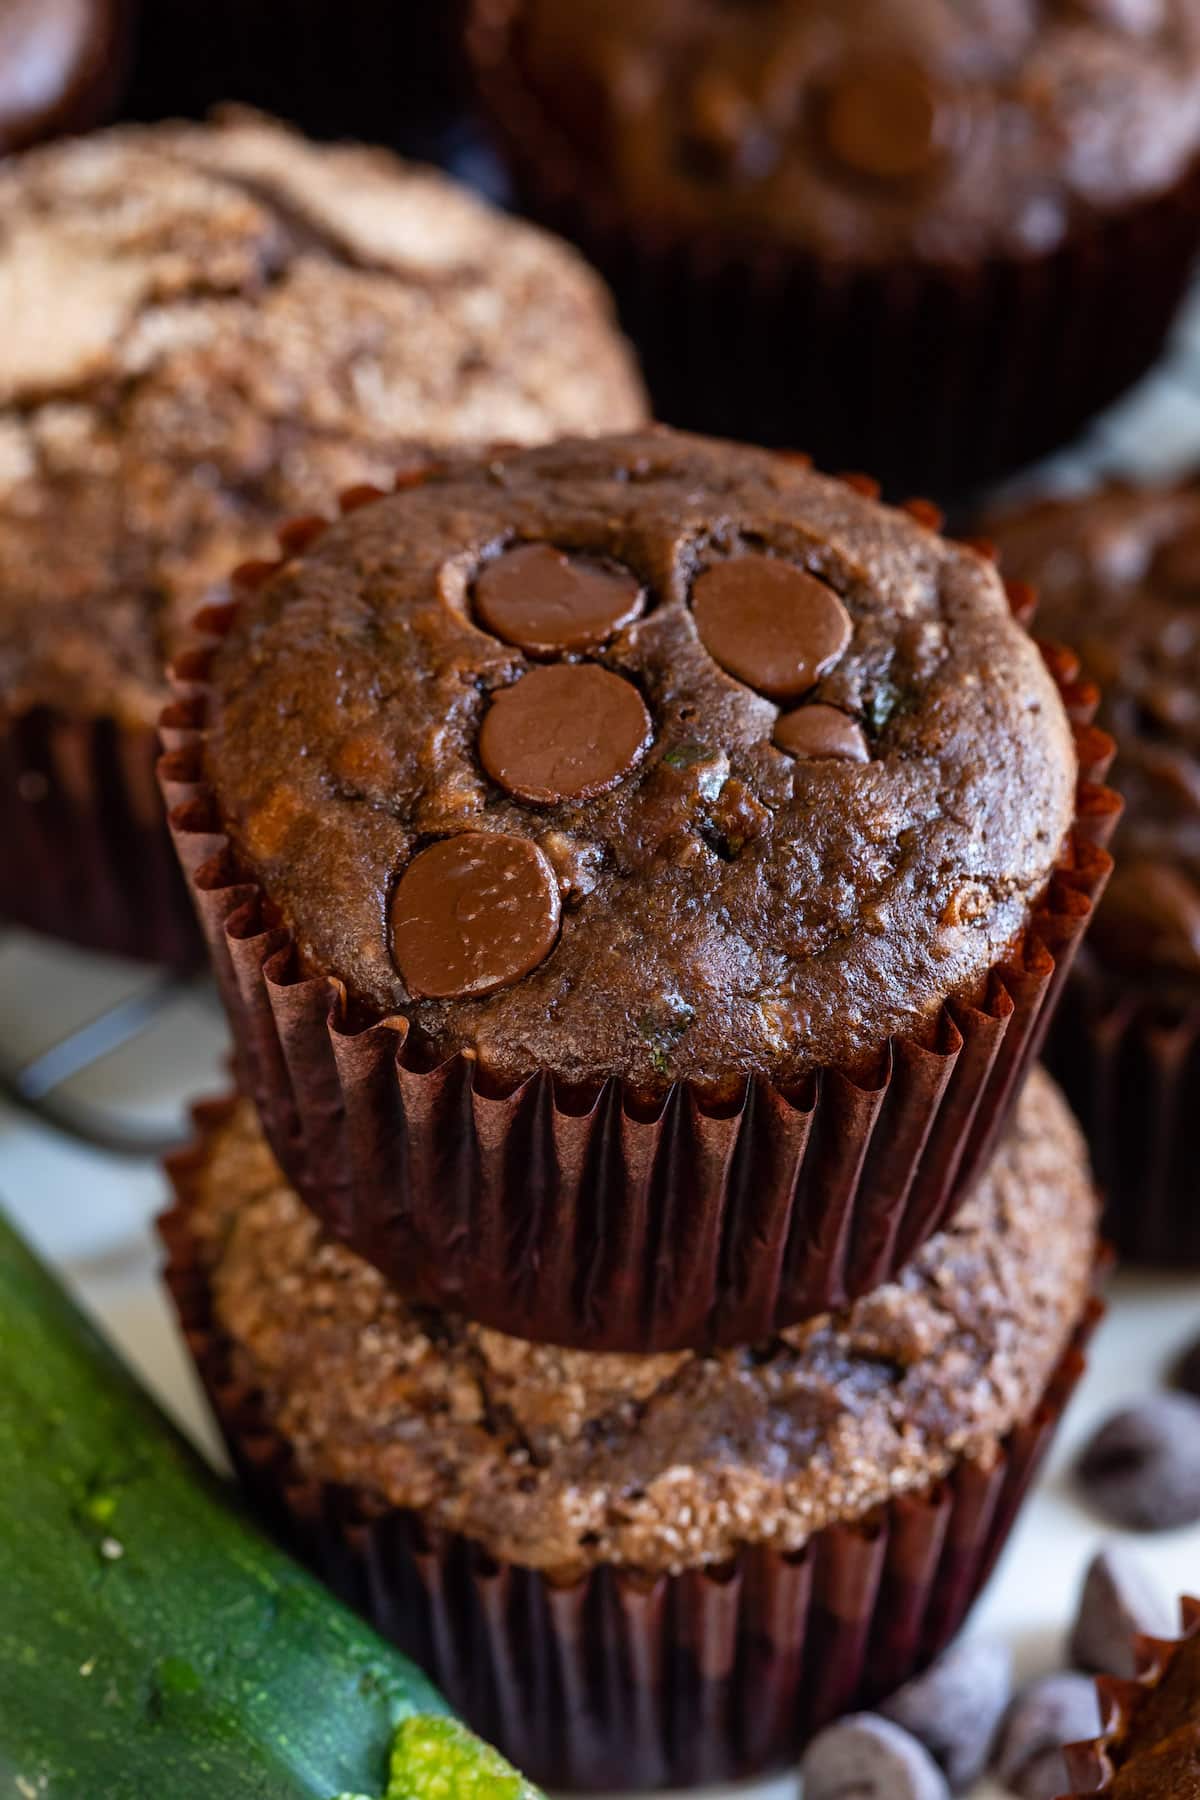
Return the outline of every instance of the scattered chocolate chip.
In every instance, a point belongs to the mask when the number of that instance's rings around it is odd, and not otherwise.
[[[1171,1379],[1174,1386],[1200,1399],[1200,1337],[1185,1348],[1173,1366],[1171,1373]]]
[[[1069,1791],[1071,1784],[1061,1747],[1095,1737],[1101,1729],[1099,1705],[1093,1680],[1079,1673],[1060,1673],[1035,1681],[1016,1695],[1000,1730],[995,1767],[1003,1783],[1022,1800],[1055,1800]]]
[[[910,1682],[880,1707],[880,1713],[919,1740],[943,1770],[952,1790],[958,1793],[970,1787],[985,1770],[996,1734],[1011,1697],[1013,1673],[1011,1652],[1004,1645],[986,1640],[966,1640],[951,1648],[923,1675]]]
[[[784,560],[760,554],[749,554],[711,565],[693,583],[692,606],[699,635],[714,660],[735,677],[778,701],[801,698],[843,656],[851,641],[853,624],[841,600],[829,585]]]
[[[815,760],[842,760],[864,763],[871,759],[866,739],[858,723],[836,707],[815,703],[781,715],[776,724],[773,741],[777,747],[793,757]]]
[[[506,551],[482,570],[473,589],[478,621],[497,636],[536,657],[586,652],[602,646],[614,633],[637,618],[645,605],[641,585],[630,571],[612,569],[595,560],[567,553],[547,543],[527,543]]]
[[[949,1789],[944,1775],[918,1740],[890,1720],[870,1714],[859,1714],[830,1725],[813,1740],[803,1759],[801,1770],[805,1800],[947,1800]]]
[[[118,0],[7,0],[0,8],[0,153],[19,149],[55,132],[82,130],[97,121],[115,94],[122,71],[123,9]]]
[[[853,173],[887,181],[906,181],[924,175],[939,164],[949,143],[953,104],[926,68],[910,59],[879,56],[854,61],[839,72],[825,94],[823,124],[825,141],[836,159]]]
[[[1200,1400],[1181,1392],[1150,1396],[1113,1414],[1090,1439],[1077,1464],[1077,1476],[1087,1496],[1102,1515],[1125,1528],[1148,1531],[1166,1530],[1200,1521]]]
[[[592,663],[537,668],[497,695],[486,715],[479,736],[479,754],[486,772],[497,783],[521,799],[541,804],[589,798],[611,789],[638,764],[653,740],[653,726],[639,691],[630,682]]]
[[[1175,1626],[1174,1611],[1133,1553],[1123,1545],[1111,1544],[1098,1551],[1087,1569],[1069,1642],[1072,1661],[1079,1669],[1132,1680],[1138,1673],[1133,1641],[1137,1635],[1171,1637]]]
[[[542,851],[528,840],[508,834],[469,832],[435,842],[415,857],[398,881],[390,907],[393,958],[413,997],[443,999],[482,996],[517,982],[539,965],[555,945],[560,919],[560,895],[554,870]]]

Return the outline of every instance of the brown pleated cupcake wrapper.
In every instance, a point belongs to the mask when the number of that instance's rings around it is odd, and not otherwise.
[[[1064,1088],[1087,1134],[1099,1185],[1106,1198],[1105,1230],[1123,1261],[1146,1265],[1200,1267],[1200,1185],[1197,1177],[1196,1122],[1200,1117],[1200,988],[1175,1002],[1105,967],[1086,951],[1073,970],[1046,1042],[1046,1062]]]
[[[158,734],[149,727],[124,727],[111,720],[77,718],[43,707],[10,716],[0,713],[0,918],[88,948],[183,967],[195,966],[204,951],[195,916],[166,825],[157,779]]]
[[[1113,741],[1088,722],[1097,698],[1071,653],[1049,646],[1043,652],[1073,720],[1080,768],[1076,823],[1058,869],[1017,950],[991,973],[979,1006],[947,1002],[929,1045],[894,1038],[872,1083],[825,1068],[789,1092],[756,1078],[736,1106],[713,1111],[688,1084],[677,1084],[652,1113],[615,1078],[584,1109],[542,1071],[504,1094],[484,1090],[474,1060],[461,1054],[430,1070],[412,1050],[403,1017],[360,1025],[333,978],[305,974],[292,938],[258,885],[242,876],[203,773],[207,678],[215,648],[237,614],[237,598],[196,620],[210,642],[179,659],[172,674],[179,699],[163,713],[160,777],[181,862],[189,879],[233,1030],[241,1082],[256,1102],[268,1140],[287,1175],[329,1230],[377,1266],[409,1300],[450,1307],[515,1337],[630,1353],[751,1342],[873,1289],[894,1275],[944,1222],[986,1162],[1039,1045],[1068,969],[1112,866],[1104,847],[1121,805],[1102,783]],[[322,521],[299,521],[282,534],[293,550],[322,529]],[[233,590],[263,581],[275,565],[254,564],[239,572]],[[1025,610],[1030,591],[1013,586],[1014,610]]]
[[[956,1633],[989,1575],[1082,1370],[1087,1342],[1104,1308],[1092,1301],[1033,1418],[1010,1434],[989,1464],[965,1461],[929,1492],[897,1498],[860,1522],[822,1529],[797,1553],[750,1546],[724,1566],[662,1577],[605,1565],[567,1584],[496,1559],[466,1537],[428,1526],[416,1512],[372,1510],[359,1496],[305,1479],[253,1393],[235,1379],[188,1223],[189,1179],[204,1157],[203,1148],[173,1159],[170,1169],[180,1201],[159,1223],[168,1254],[166,1276],[193,1357],[239,1473],[265,1518],[330,1584],[427,1670],[458,1711],[532,1778],[552,1788],[654,1788],[740,1778],[789,1764],[823,1723],[884,1697],[933,1659]],[[229,1111],[226,1103],[199,1111],[202,1130]]]
[[[1135,1641],[1138,1675],[1129,1681],[1103,1675],[1096,1680],[1103,1730],[1098,1739],[1068,1747],[1065,1753],[1073,1792],[1063,1800],[1082,1800],[1109,1792],[1121,1758],[1126,1735],[1142,1704],[1152,1695],[1168,1671],[1177,1649],[1200,1631],[1200,1599],[1185,1597],[1181,1602],[1182,1637],[1179,1641],[1142,1637]],[[1191,1789],[1179,1788],[1180,1800]]]
[[[544,224],[576,242],[614,287],[625,328],[637,345],[658,417],[674,425],[761,443],[803,443],[825,466],[869,467],[897,491],[956,495],[1032,460],[1074,437],[1083,424],[1145,373],[1159,353],[1184,293],[1200,240],[1200,162],[1172,188],[1081,228],[1055,251],[967,264],[910,263],[856,268],[790,246],[738,245],[735,233],[626,217],[611,185],[582,171],[574,145],[522,80],[514,35],[524,0],[469,0],[467,44],[479,97],[524,202]]]

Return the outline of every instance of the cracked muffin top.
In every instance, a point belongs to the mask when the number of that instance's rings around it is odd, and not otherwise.
[[[931,1041],[946,997],[981,998],[991,969],[1022,933],[1062,851],[1072,814],[1077,764],[1063,705],[1032,641],[1013,619],[997,572],[976,552],[789,458],[654,429],[623,436],[447,458],[415,485],[351,512],[246,592],[211,669],[204,768],[242,872],[257,878],[294,933],[305,968],[340,979],[355,1017],[394,1015],[430,1056],[466,1051],[497,1081],[544,1070],[589,1085],[615,1074],[651,1093],[683,1077],[722,1091],[753,1072],[787,1083],[821,1065],[871,1069],[894,1031]]]
[[[210,125],[117,130],[35,152],[0,166],[0,708],[53,707],[152,725],[162,698],[161,664],[204,595],[238,562],[272,547],[271,528],[287,515],[327,507],[338,488],[391,475],[411,438],[540,440],[560,432],[629,427],[645,416],[640,384],[600,283],[573,253],[539,232],[505,219],[441,176],[356,147],[317,147],[255,115],[232,114]]]
[[[525,131],[553,179],[643,223],[804,246],[857,264],[895,260],[972,261],[990,254],[1039,254],[1052,249],[1084,221],[1176,183],[1200,150],[1200,0],[572,0],[476,0],[475,46],[484,84],[517,134]]]
[[[987,522],[986,528],[1001,549],[1006,570],[1035,582],[1040,590],[1039,625],[1079,653],[1086,671],[1102,687],[1101,720],[1120,745],[1115,779],[1127,802],[1116,840],[1118,861],[1087,946],[1114,969],[1166,985],[1200,983],[1200,482],[1161,489],[1116,487],[1080,499],[1044,502]]]
[[[215,1321],[230,1348],[234,1378],[261,1398],[269,1423],[291,1443],[305,1475],[351,1487],[369,1504],[421,1509],[430,1524],[469,1534],[497,1556],[568,1578],[601,1561],[657,1572],[724,1561],[746,1542],[794,1550],[827,1524],[860,1518],[898,1493],[924,1491],[963,1457],[991,1460],[1006,1433],[1032,1417],[1084,1312],[1093,1276],[1097,1210],[1080,1135],[1053,1083],[1035,1070],[996,1158],[949,1229],[932,1239],[897,1279],[841,1312],[815,1319],[753,1349],[648,1355],[593,1354],[522,1342],[451,1315],[407,1306],[377,1271],[328,1237],[277,1170],[248,1101],[210,1132],[180,1183],[185,1228],[210,1283]]]

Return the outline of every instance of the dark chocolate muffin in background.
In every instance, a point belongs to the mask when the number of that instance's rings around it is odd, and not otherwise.
[[[1078,1132],[1049,1080],[1035,1072],[995,1161],[952,1227],[932,1240],[893,1285],[753,1350],[635,1357],[568,1352],[505,1337],[453,1315],[409,1308],[375,1270],[327,1237],[278,1172],[248,1102],[211,1110],[199,1146],[172,1167],[179,1203],[163,1226],[184,1326],[234,1453],[263,1501],[300,1531],[324,1515],[323,1539],[309,1546],[430,1671],[458,1708],[537,1778],[556,1785],[640,1787],[747,1774],[788,1760],[832,1712],[872,1701],[942,1647],[984,1580],[1081,1363],[1072,1347],[1091,1312],[1097,1209]],[[353,1518],[350,1558],[336,1541],[335,1492]]]
[[[986,522],[1008,572],[1035,581],[1040,591],[1039,626],[1076,649],[1103,693],[1102,720],[1119,742],[1117,784],[1126,799],[1116,870],[1050,1041],[1050,1059],[1086,1125],[1110,1211],[1106,1226],[1125,1255],[1143,1260],[1200,1263],[1194,1124],[1200,1102],[1200,484],[1162,490],[1117,488],[1075,500],[1042,503]]]
[[[0,915],[99,948],[176,961],[196,954],[195,928],[162,821],[153,770],[165,658],[176,651],[194,610],[236,562],[271,549],[280,517],[330,505],[340,486],[390,476],[411,457],[409,439],[497,438],[535,441],[560,431],[629,426],[645,415],[640,382],[600,284],[569,249],[492,211],[444,178],[365,149],[319,148],[257,116],[237,113],[210,125],[124,129],[33,152],[0,168],[0,289],[6,328],[0,356],[0,903]]]
[[[461,0],[143,0],[129,103],[131,115],[151,120],[179,114],[203,117],[212,106],[232,101],[262,108],[319,137],[355,137],[421,155],[433,154],[445,133],[461,120],[466,84],[461,55]]]
[[[736,1286],[759,1295],[823,1269],[819,1301],[875,1284],[905,1248],[904,1208],[920,1240],[983,1152],[1032,1043],[1034,1016],[999,991],[1058,907],[1056,870],[1090,881],[1074,859],[1077,759],[1061,695],[988,561],[908,515],[785,457],[659,430],[447,459],[418,485],[367,504],[239,586],[214,653],[183,671],[182,748],[164,767],[176,825],[274,1148],[315,1205],[338,1205],[349,1181],[352,1241],[413,1293],[449,1299],[464,1278],[482,1284],[465,1309],[498,1325],[532,1277],[564,1283],[518,1334],[571,1340],[656,1266],[692,1331],[703,1330],[716,1266],[697,1284],[662,1258],[711,1254]],[[517,1276],[505,1260],[530,1241],[529,1154],[547,1161],[534,1187],[557,1246]],[[229,906],[258,886],[268,934],[255,952],[248,919],[226,934]],[[496,1219],[459,1232],[460,1209],[487,1205],[495,1178]],[[690,1212],[686,1228],[647,1213],[649,1195]],[[334,998],[345,1049],[333,1069],[326,1015]],[[855,1197],[880,1211],[871,1225],[841,1215]],[[659,1293],[644,1329],[674,1330]],[[294,953],[272,999],[283,933]],[[273,1007],[279,1049],[264,1045],[263,1018]],[[609,1258],[642,1257],[640,1277]],[[742,1181],[753,1222],[731,1198]],[[1089,909],[1073,895],[1074,934]]]
[[[132,0],[4,0],[0,7],[0,153],[15,151],[66,132],[78,132],[96,125],[113,109],[127,73]]]
[[[1159,350],[1200,240],[1200,0],[759,0],[751,6],[704,0],[470,0],[468,42],[483,103],[526,203],[580,242],[612,281],[647,370],[657,415],[676,425],[810,450],[825,466],[866,467],[901,492],[960,493],[1061,443],[1143,372]]]
[[[1074,1746],[1068,1753],[1076,1786],[1069,1800],[1084,1800],[1084,1796],[1108,1796],[1110,1800],[1190,1800],[1200,1789],[1200,1601],[1186,1597],[1181,1603],[1183,1635],[1177,1643],[1143,1639],[1139,1649],[1137,1680],[1116,1682],[1102,1679],[1099,1686],[1106,1727],[1104,1735],[1093,1744]]]

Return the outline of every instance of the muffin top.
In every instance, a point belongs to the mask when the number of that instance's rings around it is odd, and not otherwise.
[[[819,1066],[870,1067],[894,1031],[930,1038],[947,996],[981,997],[991,968],[1021,934],[1061,852],[1072,815],[1076,768],[1069,723],[1034,644],[1013,619],[997,572],[975,552],[784,456],[657,430],[446,460],[420,484],[352,512],[244,598],[211,672],[205,769],[243,872],[258,879],[294,934],[306,969],[338,976],[356,1014],[402,1016],[434,1056],[466,1051],[499,1081],[543,1070],[589,1085],[614,1074],[655,1093],[679,1078],[718,1085],[757,1071],[785,1083]]]
[[[184,1187],[187,1223],[212,1282],[216,1323],[231,1342],[234,1375],[263,1398],[269,1420],[293,1444],[305,1473],[352,1487],[378,1504],[422,1509],[431,1523],[470,1535],[498,1556],[565,1576],[598,1561],[658,1571],[723,1561],[748,1542],[794,1550],[827,1524],[858,1519],[895,1494],[925,1489],[962,1457],[989,1459],[1001,1438],[1032,1415],[1084,1309],[1093,1270],[1096,1206],[1081,1141],[1057,1089],[1038,1071],[1030,1080],[1003,1148],[951,1228],[930,1242],[899,1278],[840,1314],[818,1318],[754,1349],[633,1356],[564,1350],[505,1337],[457,1317],[408,1307],[376,1270],[328,1238],[275,1167],[248,1102],[215,1131]]]
[[[16,711],[39,704],[152,725],[163,695],[162,661],[204,595],[237,562],[271,547],[270,529],[284,516],[326,505],[340,486],[391,476],[411,438],[540,440],[557,432],[627,427],[644,417],[642,390],[601,286],[574,254],[542,234],[502,217],[441,176],[359,148],[316,147],[263,119],[240,113],[206,126],[119,130],[37,151],[0,168],[0,305],[6,325],[0,345],[0,703]]]
[[[1154,491],[1120,487],[1077,500],[1047,502],[989,522],[987,528],[1001,548],[1005,570],[1033,580],[1041,590],[1038,627],[1078,650],[1087,673],[1102,686],[1101,720],[1120,744],[1115,780],[1128,804],[1116,838],[1117,867],[1088,940],[1090,949],[1119,970],[1168,983],[1200,981],[1200,484]]]
[[[1200,1626],[1194,1625],[1183,1641],[1169,1655],[1163,1675],[1133,1704],[1130,1722],[1109,1750],[1116,1772],[1105,1792],[1113,1800],[1188,1800],[1200,1790]]]
[[[753,0],[572,0],[477,0],[476,44],[484,85],[513,129],[553,134],[537,153],[565,188],[583,186],[639,222],[797,245],[858,264],[905,258],[953,262],[999,253],[1034,254],[1050,250],[1083,221],[1172,184],[1200,147],[1200,0]],[[512,92],[514,65],[524,94]]]

